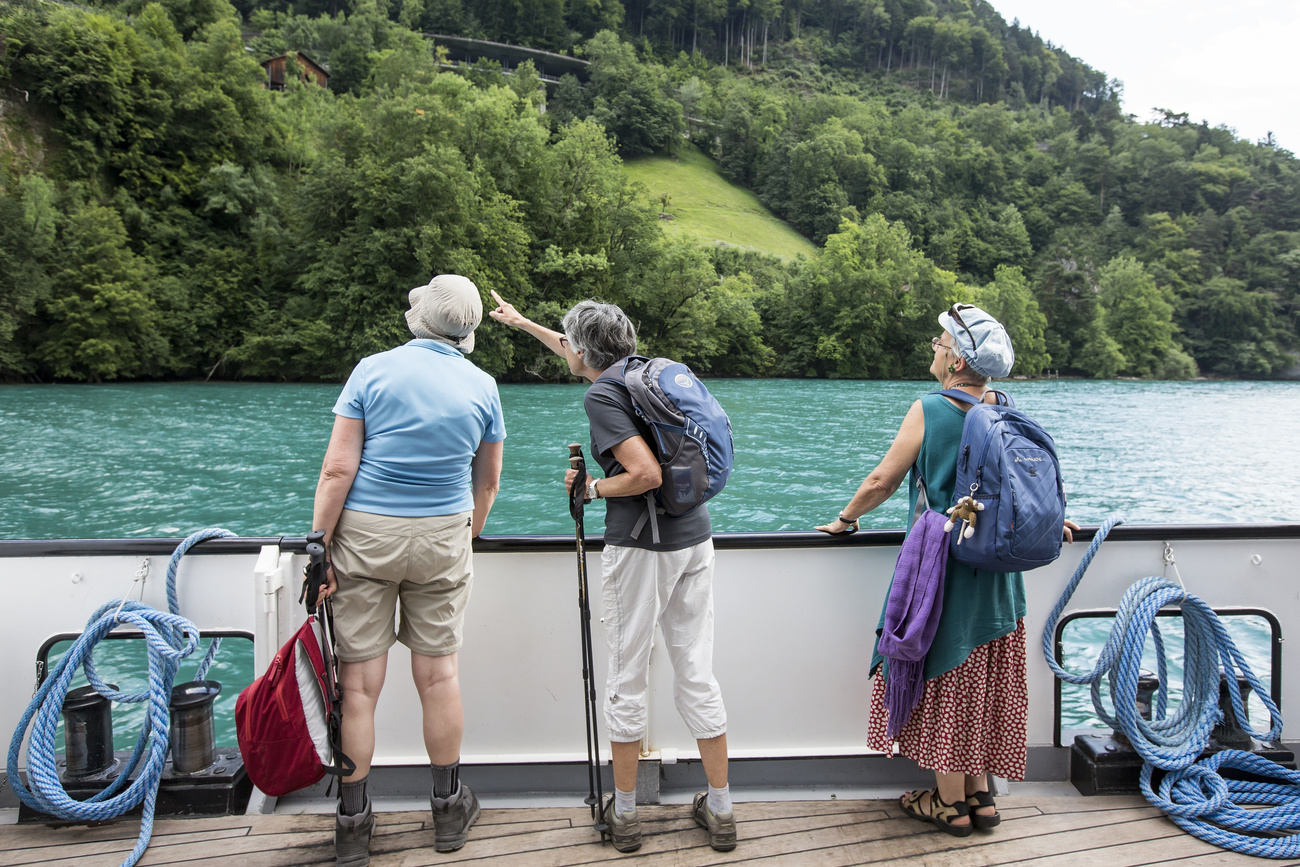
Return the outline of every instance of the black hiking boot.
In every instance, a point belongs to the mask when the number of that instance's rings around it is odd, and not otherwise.
[[[367,798],[365,808],[362,812],[354,815],[343,815],[341,801],[336,812],[335,844],[336,854],[336,867],[366,867],[370,864],[369,845],[373,832],[375,821],[370,800]]]
[[[463,847],[467,839],[468,830],[479,817],[481,812],[478,799],[467,785],[460,783],[457,793],[447,798],[441,798],[431,795],[430,801],[435,825],[435,850],[439,852],[453,852]]]

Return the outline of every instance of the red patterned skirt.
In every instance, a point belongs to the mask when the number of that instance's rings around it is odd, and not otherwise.
[[[1026,635],[1022,619],[1014,632],[973,649],[963,664],[925,683],[923,697],[897,737],[898,752],[926,768],[943,773],[960,772],[976,776],[986,772],[1009,779],[1024,780],[1026,763],[1027,709]],[[886,737],[888,713],[884,701],[884,678],[876,675],[873,689],[867,741],[867,747],[892,755],[895,743]]]

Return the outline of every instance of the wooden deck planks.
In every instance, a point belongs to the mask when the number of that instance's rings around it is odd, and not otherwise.
[[[853,867],[857,865],[949,867],[996,867],[1140,867],[1165,863],[1188,867],[1232,867],[1266,862],[1220,849],[1187,834],[1138,797],[1017,797],[998,799],[1004,822],[994,831],[957,839],[903,815],[895,802],[842,800],[746,803],[738,805],[740,845],[731,853],[713,852],[684,805],[641,807],[644,841],[641,851],[629,856],[597,843],[588,808],[487,809],[473,830],[467,847],[454,854],[434,852],[432,822],[427,812],[381,813],[371,851],[373,867],[432,867],[436,865],[489,863],[495,867],[575,867],[634,859],[638,867],[694,867],[760,863],[765,867]],[[333,864],[332,815],[305,814],[160,820],[141,867],[220,865],[243,867],[303,867]],[[139,824],[130,820],[92,827],[7,826],[0,829],[0,867],[40,864],[55,867],[116,867],[134,844]]]

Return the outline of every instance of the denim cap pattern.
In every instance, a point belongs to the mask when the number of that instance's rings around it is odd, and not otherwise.
[[[476,284],[461,275],[437,275],[426,285],[413,288],[409,293],[410,310],[406,312],[406,321],[413,335],[418,338],[437,340],[452,345],[463,353],[471,353],[474,348],[474,331],[481,321],[483,305]]]
[[[939,315],[938,322],[952,337],[958,353],[972,369],[981,375],[994,379],[1004,378],[1011,372],[1014,362],[1014,353],[1010,338],[1004,326],[981,308],[963,306],[958,310],[965,329],[946,311]]]

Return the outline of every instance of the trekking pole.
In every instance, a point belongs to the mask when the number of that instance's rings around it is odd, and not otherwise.
[[[596,727],[596,698],[586,563],[584,519],[584,507],[587,475],[581,445],[569,444],[569,463],[576,472],[568,493],[570,513],[575,522],[577,561],[584,702],[588,759],[589,794],[585,801],[590,807],[595,829],[601,834],[601,843],[605,842],[607,830],[602,811],[603,791],[600,762],[599,733]]]
[[[306,536],[308,543],[305,549],[310,561],[304,572],[304,577],[299,602],[303,602],[309,615],[316,613],[318,607],[320,590],[327,584],[328,563],[326,557],[326,550],[323,543],[325,534],[325,530],[314,530]]]
[[[324,543],[325,530],[314,530],[306,536],[308,543],[305,549],[310,561],[304,572],[304,579],[300,601],[303,601],[309,615],[314,615],[320,630],[320,647],[325,670],[326,692],[326,715],[327,737],[331,746],[332,763],[328,772],[341,778],[355,771],[356,765],[342,750],[341,730],[342,692],[338,682],[338,661],[335,655],[334,623],[331,598],[321,598],[320,592],[327,584],[329,564]]]

